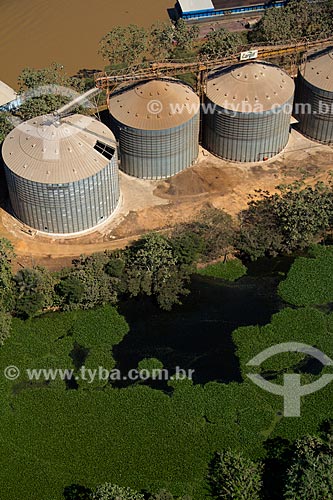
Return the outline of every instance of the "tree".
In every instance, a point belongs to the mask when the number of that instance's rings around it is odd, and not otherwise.
[[[71,77],[66,74],[62,65],[54,63],[48,67],[37,69],[28,67],[23,69],[18,79],[21,92],[25,92],[25,98],[22,104],[15,114],[23,120],[27,120],[40,115],[49,114],[70,101],[73,96],[73,92],[82,92],[85,88],[85,82],[84,78]],[[73,112],[83,112],[83,108],[78,107]]]
[[[172,245],[168,239],[157,233],[149,233],[133,245],[126,250],[126,262],[125,277],[127,285],[127,291],[132,296],[136,296],[141,293],[156,296],[157,301],[163,309],[170,310],[174,304],[180,304],[180,296],[188,293],[188,290],[184,286],[189,276],[187,270],[183,268],[178,261],[173,249]]]
[[[14,288],[12,278],[13,278],[11,264],[12,260],[15,256],[13,246],[8,240],[4,238],[0,238],[0,311],[6,312],[10,312],[14,305]]]
[[[224,451],[216,454],[211,466],[209,476],[209,480],[212,492],[219,500],[259,500],[262,486],[262,472],[263,468],[261,463],[256,463],[246,458],[239,453],[228,451]]]
[[[200,255],[201,260],[208,261],[227,256],[231,252],[234,243],[235,229],[233,221],[231,216],[222,210],[213,207],[209,207],[202,210],[197,218],[193,221],[181,224],[176,228],[173,237],[174,238],[182,236],[188,238],[191,233],[193,236],[193,243]]]
[[[184,19],[179,18],[174,24],[175,28],[174,35],[174,42],[177,50],[184,51],[192,51],[195,43],[199,35],[199,26],[195,25],[188,24]]]
[[[287,472],[285,489],[283,498],[286,500],[333,500],[333,457],[332,450],[324,441],[319,438],[313,437],[307,437],[296,441],[295,445],[294,454],[289,468]]]
[[[18,271],[14,278],[14,280],[16,287],[16,301],[15,310],[19,316],[26,318],[33,316],[39,312],[53,304],[54,290],[54,283],[50,274],[46,269],[39,267],[33,268],[25,268]]]
[[[97,253],[87,257],[81,257],[73,262],[74,268],[67,270],[60,276],[60,280],[56,287],[56,292],[61,299],[61,305],[66,310],[79,309],[77,308],[89,309],[109,303],[114,304],[117,300],[118,289],[117,288],[118,280],[111,277],[106,271],[106,267],[109,262],[109,256],[105,253]]]
[[[278,9],[272,8],[265,11],[264,15],[254,28],[252,32],[249,35],[250,42],[259,42],[273,45],[280,43],[285,43],[291,39],[293,31],[291,16],[288,16],[284,8]]]
[[[68,97],[57,95],[51,94],[43,95],[39,97],[31,98],[27,99],[20,107],[15,114],[25,121],[38,116],[45,115],[51,113],[70,101]]]
[[[80,304],[84,296],[85,290],[84,286],[82,282],[79,277],[74,275],[75,274],[70,274],[61,280],[56,287],[56,291],[58,295],[62,298],[64,304],[69,306],[72,304]]]
[[[236,243],[237,249],[253,260],[265,255],[275,256],[279,253],[289,253],[306,247],[322,238],[327,230],[332,227],[333,219],[333,192],[331,186],[318,182],[314,187],[305,185],[299,181],[290,185],[278,186],[280,192],[272,195],[267,192],[257,191],[257,197],[251,200],[247,209],[240,214],[240,227]]]
[[[92,500],[144,500],[144,495],[135,491],[128,487],[117,486],[110,483],[107,483],[97,486],[92,496]]]
[[[329,1],[325,1],[315,4],[306,0],[291,0],[284,8],[278,9],[267,9],[249,37],[250,42],[256,42],[273,44],[282,43],[286,43],[299,40],[303,38],[318,38],[330,36],[332,28],[332,23],[331,6]]]
[[[80,92],[84,87],[84,78],[71,77],[65,72],[63,64],[53,63],[50,66],[38,69],[27,67],[23,69],[18,78],[20,90],[23,91],[47,85],[56,85],[73,88]]]
[[[152,25],[150,29],[149,39],[148,46],[149,50],[149,54],[155,59],[164,59],[170,56],[174,48],[175,27],[172,23],[168,22],[163,23],[159,22]]]
[[[160,490],[159,492],[151,494],[151,495],[149,498],[149,500],[174,500],[174,498],[172,494],[166,490]]]
[[[183,229],[176,229],[170,240],[174,250],[174,253],[178,261],[183,265],[191,266],[198,261],[200,257],[204,251],[205,247],[205,242],[203,236],[195,233],[185,228]]]
[[[126,26],[116,26],[101,39],[99,46],[99,52],[105,60],[107,60],[111,66],[117,64],[122,63],[126,65],[130,65],[134,63],[139,63],[143,61],[144,55],[147,48],[148,39],[146,30],[133,24]]]
[[[293,184],[279,187],[281,193],[280,197],[275,195],[272,198],[273,209],[279,219],[279,223],[284,234],[286,244],[290,249],[306,247],[316,239],[322,237],[325,231],[332,225],[333,217],[333,197],[332,186],[328,186],[321,182],[317,183],[314,187],[310,186],[306,186],[302,183],[297,182]]]
[[[212,31],[207,34],[205,38],[202,46],[200,50],[200,54],[205,57],[209,59],[220,58],[228,56],[233,54],[237,52],[242,44],[242,38],[239,34],[234,32],[230,32],[223,28]]]
[[[0,143],[2,142],[9,133],[14,127],[10,120],[9,121],[10,114],[5,112],[0,112]]]
[[[249,202],[248,209],[240,213],[239,218],[240,224],[235,241],[235,246],[240,253],[253,261],[266,255],[273,257],[279,254],[283,249],[283,235],[280,229],[278,219],[275,213],[273,212],[269,203],[261,203],[257,200]]]

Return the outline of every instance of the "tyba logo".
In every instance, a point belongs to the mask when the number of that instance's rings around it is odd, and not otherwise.
[[[246,374],[252,381],[261,388],[271,393],[283,396],[284,400],[284,416],[289,417],[299,417],[301,414],[300,403],[301,405],[301,397],[318,391],[323,388],[333,380],[333,375],[327,374],[322,375],[321,378],[310,384],[301,386],[301,374],[283,374],[283,385],[278,385],[268,381],[258,374]],[[319,350],[306,344],[290,342],[276,345],[264,350],[247,363],[247,366],[253,366],[258,367],[265,361],[274,355],[287,352],[297,352],[309,355],[317,359],[325,366],[333,366],[333,360]]]

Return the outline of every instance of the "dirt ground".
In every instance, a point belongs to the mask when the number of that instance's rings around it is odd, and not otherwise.
[[[212,205],[225,210],[234,216],[247,206],[248,196],[258,189],[274,192],[277,185],[304,178],[306,182],[313,183],[319,180],[327,180],[333,167],[333,147],[321,145],[304,137],[293,129],[288,145],[282,153],[268,161],[248,164],[232,163],[219,159],[201,148],[197,164],[168,180],[158,181],[139,180],[121,173],[121,182],[122,198],[116,213],[97,230],[78,237],[63,238],[43,235],[36,232],[28,233],[28,229],[7,211],[8,203],[3,202],[0,211],[0,234],[13,242],[17,256],[17,266],[43,265],[53,270],[71,264],[72,259],[82,254],[86,255],[108,249],[122,248],[140,235],[151,230],[160,230],[169,228],[182,221],[189,220],[205,206]]]

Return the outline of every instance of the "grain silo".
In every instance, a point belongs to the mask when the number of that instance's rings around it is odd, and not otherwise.
[[[294,84],[292,79],[281,69],[271,64],[259,62],[255,62],[229,67],[208,80],[204,110],[203,141],[204,147],[219,157],[233,161],[242,162],[256,162],[272,157],[281,151],[286,145],[288,141],[294,91]]]
[[[309,60],[299,68],[296,84],[296,88],[294,110],[294,115],[299,123],[299,128],[302,133],[311,138],[324,143],[333,143],[333,51],[318,54]]]
[[[73,115],[56,121],[53,116],[41,116],[22,123],[9,133],[3,144],[2,154],[12,207],[17,218],[33,228],[45,232],[60,234],[73,233],[89,229],[106,220],[116,208],[119,198],[119,190],[117,156],[115,139],[110,129],[93,118],[81,115]]]
[[[169,177],[192,165],[196,161],[198,154],[198,145],[200,104],[198,96],[187,85],[171,80],[153,80],[121,90],[111,97],[109,104],[111,127],[115,133],[119,143],[120,168],[127,174],[141,178],[150,179],[157,179]]]

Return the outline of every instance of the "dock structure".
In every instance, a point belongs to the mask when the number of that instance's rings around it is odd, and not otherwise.
[[[233,14],[242,14],[260,12],[272,7],[283,7],[287,2],[287,0],[229,0],[178,0],[177,5],[178,15],[185,20],[198,20],[211,19],[222,16]]]

